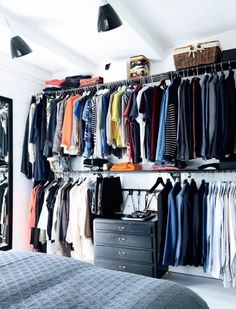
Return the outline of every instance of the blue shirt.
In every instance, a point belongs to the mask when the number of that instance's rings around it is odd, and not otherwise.
[[[160,120],[159,131],[157,140],[156,155],[156,161],[160,161],[164,160],[165,148],[165,131],[166,121],[168,106],[169,92],[168,87],[164,92],[162,99],[161,105]]]
[[[168,196],[168,212],[167,219],[166,234],[164,250],[163,259],[163,265],[174,265],[175,260],[175,256],[177,241],[177,222],[178,224],[177,217],[177,208],[176,197],[181,190],[181,186],[179,182],[177,182],[171,191]]]

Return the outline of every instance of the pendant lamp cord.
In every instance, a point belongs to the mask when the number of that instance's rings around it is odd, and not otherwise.
[[[4,17],[6,24],[12,33],[13,34],[15,35],[17,33],[15,33],[10,25],[10,24],[5,15],[4,16]]]

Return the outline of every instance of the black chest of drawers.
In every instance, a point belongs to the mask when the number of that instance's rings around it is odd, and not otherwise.
[[[128,221],[113,219],[94,219],[94,242],[95,264],[105,268],[110,269],[128,272],[159,278],[169,269],[165,266],[157,265],[157,248],[156,244],[157,238],[157,219],[155,218],[151,220],[142,222],[132,221]]]

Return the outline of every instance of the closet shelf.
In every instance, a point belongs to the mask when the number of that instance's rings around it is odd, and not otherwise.
[[[194,75],[201,75],[205,73],[209,73],[213,71],[217,72],[229,69],[236,69],[236,59],[233,60],[211,64],[198,66],[174,71],[170,71],[153,75],[146,76],[129,79],[122,80],[110,82],[99,84],[93,86],[74,88],[62,90],[58,90],[50,91],[44,90],[44,94],[48,94],[48,95],[52,94],[73,93],[77,93],[86,89],[92,89],[94,88],[99,89],[103,87],[107,87],[120,85],[131,84],[135,83],[140,82],[140,84],[148,83],[157,82],[161,80],[171,80],[174,76],[179,75],[183,77],[190,77]]]

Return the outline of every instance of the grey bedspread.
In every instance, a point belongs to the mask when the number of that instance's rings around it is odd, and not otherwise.
[[[54,308],[65,309],[69,308],[90,309],[97,309],[101,308],[110,309],[127,309],[134,308],[141,309],[145,308],[152,309],[156,308],[163,309],[179,308],[184,309],[205,309],[209,307],[206,304],[200,297],[190,290],[182,286],[172,282],[126,273],[119,272],[108,270],[86,263],[74,259],[37,253],[7,251],[0,253],[0,308],[40,308],[45,309]]]

